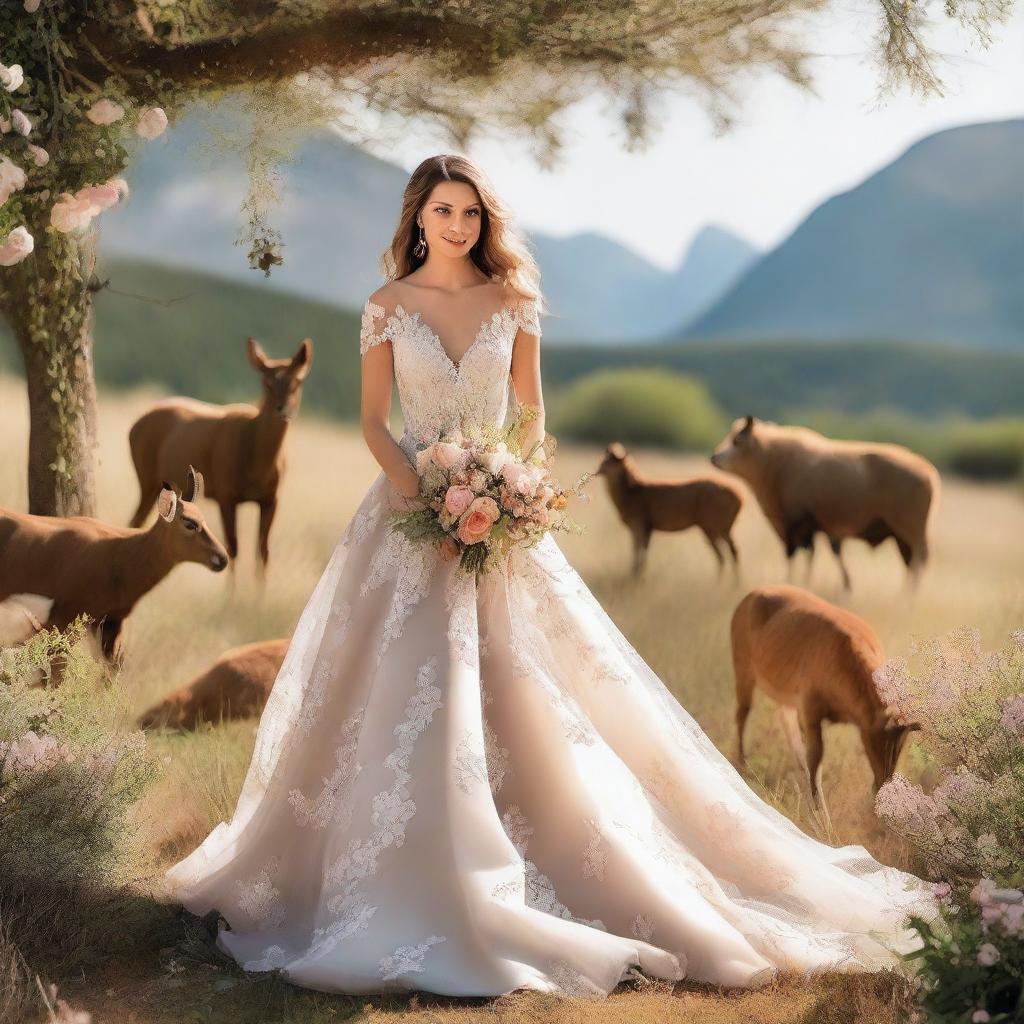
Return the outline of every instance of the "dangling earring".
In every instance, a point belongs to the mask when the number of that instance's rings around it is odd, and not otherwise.
[[[420,238],[413,250],[413,255],[418,259],[423,259],[427,251],[427,246],[425,240],[424,233],[422,225],[420,225]]]

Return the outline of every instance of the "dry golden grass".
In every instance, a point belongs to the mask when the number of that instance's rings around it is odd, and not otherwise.
[[[536,995],[473,1002],[419,998],[358,1000],[307,992],[268,979],[246,977],[225,963],[197,963],[191,974],[170,977],[151,954],[62,986],[101,1021],[380,1021],[559,1021],[844,1022],[883,1024],[907,1019],[907,991],[890,975],[788,980],[756,993],[685,987],[623,991],[602,1002],[564,1002]],[[269,579],[261,585],[255,572],[256,519],[254,506],[242,506],[239,524],[241,555],[234,579],[193,565],[179,567],[141,602],[126,626],[127,656],[122,676],[128,714],[134,715],[237,643],[288,635],[348,520],[378,469],[356,430],[302,415],[288,440],[289,464],[273,534]],[[746,587],[785,578],[783,551],[750,497],[739,519],[737,534],[743,565],[742,583],[716,578],[715,563],[701,536],[655,535],[645,578],[629,580],[630,542],[599,480],[589,485],[592,501],[576,509],[588,532],[580,537],[559,535],[558,542],[621,629],[722,750],[733,750],[733,688],[728,645],[728,617]],[[896,549],[850,545],[848,560],[855,588],[848,605],[874,623],[890,653],[908,653],[913,636],[932,636],[964,623],[978,627],[986,644],[997,645],[1024,620],[1024,494],[1020,489],[949,481],[945,485],[933,533],[933,559],[917,592],[908,591]],[[800,781],[769,701],[758,697],[747,729],[751,784],[809,832],[834,843],[861,843],[887,862],[913,868],[907,853],[872,815],[868,767],[851,726],[827,727],[823,783],[836,831],[824,834],[809,814]],[[167,769],[139,812],[162,863],[169,864],[196,846],[219,821],[230,816],[251,752],[256,722],[242,722],[186,737],[156,736],[153,742]],[[126,524],[138,498],[126,442],[128,427],[155,394],[105,395],[100,409],[99,515]],[[24,393],[18,382],[0,380],[0,418],[6,458],[0,464],[0,506],[25,508],[24,455],[28,438]],[[705,459],[640,451],[634,453],[646,473],[669,476],[711,471]],[[599,451],[566,445],[558,453],[558,473],[564,481],[597,466]],[[819,550],[810,585],[825,597],[839,599],[839,577],[828,549]],[[219,517],[209,504],[210,525],[220,535]],[[911,751],[905,769],[913,774],[916,759]]]

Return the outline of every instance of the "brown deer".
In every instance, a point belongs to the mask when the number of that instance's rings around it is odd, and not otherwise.
[[[846,591],[851,589],[850,577],[840,549],[845,538],[860,538],[875,548],[892,536],[909,571],[909,581],[915,584],[928,557],[927,525],[940,493],[940,474],[930,462],[901,445],[835,440],[807,428],[780,425],[748,416],[735,421],[728,435],[711,456],[712,464],[745,480],[784,546],[791,576],[796,551],[807,549],[809,573],[815,535],[825,533],[837,560]]]
[[[883,703],[874,681],[874,673],[885,661],[882,644],[871,626],[861,617],[796,586],[786,584],[752,589],[738,604],[731,619],[732,654],[736,688],[737,764],[744,765],[743,734],[756,686],[774,699],[783,709],[783,723],[796,758],[808,777],[813,800],[819,801],[819,771],[823,755],[822,723],[826,721],[851,723],[857,727],[874,776],[874,792],[890,778],[910,732],[921,728],[918,723],[899,722],[896,711]]]
[[[229,649],[187,684],[172,692],[139,716],[137,723],[140,728],[164,727],[192,731],[203,721],[214,723],[224,720],[251,717],[261,713],[279,672],[290,643],[289,638],[252,643]]]
[[[207,495],[219,504],[227,550],[233,563],[237,555],[236,511],[240,502],[256,502],[260,508],[259,553],[264,570],[269,560],[268,538],[277,507],[277,492],[285,466],[284,443],[289,423],[298,411],[303,383],[310,368],[313,351],[311,338],[304,339],[295,355],[289,359],[269,359],[257,341],[250,336],[247,343],[249,362],[261,374],[263,395],[259,408],[246,403],[215,405],[183,397],[168,398],[156,404],[133,424],[128,437],[140,487],[140,501],[130,525],[141,526],[160,491],[160,480],[181,480],[189,463],[197,467],[206,477]]]
[[[228,565],[227,552],[207,527],[197,503],[202,493],[202,476],[189,467],[186,494],[167,482],[157,494],[158,517],[149,529],[117,527],[86,516],[63,518],[18,513],[0,509],[0,603],[17,594],[33,594],[52,599],[46,626],[64,629],[82,613],[90,615],[104,657],[109,661],[121,660],[119,640],[123,623],[137,602],[179,563],[196,562],[219,572]]]
[[[697,526],[705,536],[717,560],[720,576],[725,564],[721,544],[730,552],[734,569],[738,572],[739,557],[731,532],[743,500],[740,491],[727,480],[708,476],[679,480],[659,480],[643,477],[622,444],[614,442],[607,447],[596,474],[604,477],[611,498],[622,520],[632,534],[634,546],[633,572],[637,576],[643,569],[653,530],[678,531]]]

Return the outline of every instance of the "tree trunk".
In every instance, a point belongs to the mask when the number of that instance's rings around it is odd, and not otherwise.
[[[95,231],[82,238],[55,235],[38,229],[34,254],[9,271],[0,294],[0,305],[18,342],[25,368],[30,420],[28,463],[28,511],[37,515],[95,515],[96,392],[93,365],[93,321],[92,282],[96,255]]]

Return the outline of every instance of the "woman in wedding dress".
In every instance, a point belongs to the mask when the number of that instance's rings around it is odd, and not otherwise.
[[[500,424],[521,403],[541,409],[537,268],[484,175],[465,157],[436,155],[419,165],[406,187],[399,226],[383,264],[389,281],[366,302],[361,329],[363,434],[381,469],[343,534],[301,616],[258,727],[252,759],[233,817],[166,873],[166,898],[198,914],[221,913],[218,944],[250,972],[276,969],[297,985],[333,992],[369,993],[408,988],[459,996],[492,996],[521,988],[601,997],[633,973],[741,987],[760,986],[780,972],[867,971],[900,965],[898,953],[916,947],[906,914],[935,918],[935,899],[924,881],[875,861],[862,846],[830,847],[810,837],[756,796],[610,620],[550,535],[477,580],[433,547],[415,544],[389,527],[389,516],[416,499],[416,442],[461,423]],[[388,429],[392,382],[396,381],[405,431],[397,443]],[[543,437],[543,415],[527,424],[528,442]]]

